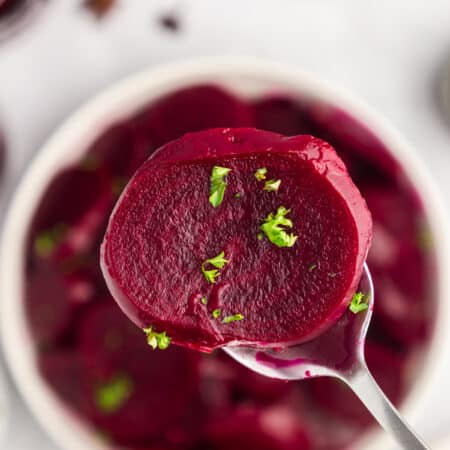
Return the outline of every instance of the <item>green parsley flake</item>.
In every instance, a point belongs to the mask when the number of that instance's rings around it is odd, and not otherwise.
[[[41,232],[36,238],[34,242],[34,249],[37,255],[44,258],[49,256],[53,252],[56,247],[62,240],[68,228],[67,225],[61,223]]]
[[[217,269],[207,270],[204,269],[202,265],[202,272],[205,278],[209,283],[214,284],[216,280],[220,273],[219,272]]]
[[[275,215],[273,213],[269,214],[260,228],[265,234],[269,240],[271,242],[279,247],[292,247],[297,240],[298,236],[296,236],[292,233],[288,234],[285,228],[292,228],[293,224],[291,220],[285,217],[290,211],[283,206],[280,206]]]
[[[278,191],[279,188],[281,183],[281,180],[276,180],[272,179],[265,182],[264,190],[268,192],[274,192]]]
[[[220,273],[218,269],[222,269],[229,261],[225,259],[224,251],[218,254],[218,255],[203,262],[201,268],[203,274],[207,281],[214,284],[216,280]],[[205,266],[208,264],[213,266],[217,269],[206,270]]]
[[[202,297],[200,300],[200,301],[203,305],[207,305],[208,301],[206,297]]]
[[[112,379],[112,380],[97,387],[95,391],[95,401],[97,406],[103,413],[110,414],[115,412],[121,408],[131,395],[134,389],[132,381],[127,377],[123,375],[118,375]]]
[[[355,314],[359,313],[368,309],[368,304],[365,300],[365,296],[362,292],[358,292],[353,295],[351,302],[349,306],[350,311],[354,313]]]
[[[314,264],[310,265],[308,269],[310,273],[311,272],[313,271],[317,268],[317,264]]]
[[[242,194],[238,192],[239,193],[237,193],[233,196],[236,198],[241,198]]]
[[[268,169],[264,167],[262,168],[258,168],[255,173],[255,177],[258,181],[262,181],[262,180],[266,179],[267,170]]]
[[[225,190],[227,185],[225,179],[226,175],[231,171],[231,169],[214,165],[210,178],[210,192],[209,201],[214,208],[218,207],[222,203],[224,196]]]
[[[217,319],[218,318],[219,318],[221,314],[221,310],[220,309],[216,309],[212,311],[212,317]]]
[[[156,333],[158,332],[153,331],[152,327],[142,329],[147,336],[147,341],[148,345],[152,347],[153,350],[157,349],[164,350],[168,348],[171,342],[171,337],[167,336],[166,332]]]
[[[260,232],[260,233],[257,234],[258,241],[259,240],[263,240],[264,236],[264,234]]]
[[[227,324],[237,321],[243,320],[244,318],[245,317],[241,314],[236,314],[234,315],[225,317],[222,321],[222,323]]]

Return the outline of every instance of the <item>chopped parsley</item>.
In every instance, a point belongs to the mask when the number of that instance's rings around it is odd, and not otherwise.
[[[368,309],[368,304],[366,300],[366,296],[361,292],[358,292],[353,295],[351,302],[349,306],[350,311],[354,313],[355,314],[359,313]]]
[[[297,240],[298,236],[296,236],[292,233],[287,233],[285,228],[293,228],[293,222],[285,216],[291,211],[283,206],[280,206],[275,214],[271,213],[267,216],[264,222],[260,227],[269,240],[269,241],[279,247],[292,247]]]
[[[212,317],[217,319],[218,318],[219,318],[221,314],[221,310],[219,309],[214,309],[212,312]]]
[[[218,166],[214,166],[211,173],[210,180],[210,192],[209,201],[214,208],[218,207],[222,203],[224,196],[225,190],[227,185],[225,179],[226,176],[232,169]]]
[[[103,413],[110,414],[115,412],[121,408],[131,395],[134,389],[132,381],[126,376],[122,375],[118,375],[108,382],[98,386],[95,391],[95,401],[97,406]]]
[[[260,233],[257,234],[258,241],[259,240],[263,240],[264,236],[264,234],[260,232]]]
[[[234,194],[234,197],[237,198],[241,198],[242,196],[242,194],[238,192],[239,193]]]
[[[48,229],[41,232],[36,238],[34,242],[34,249],[36,254],[41,257],[47,257],[53,252],[56,247],[62,240],[68,228],[65,224],[60,223]]]
[[[244,316],[241,314],[236,314],[234,315],[228,316],[224,318],[223,317],[222,323],[227,324],[237,321],[239,321],[244,319]]]
[[[142,329],[147,336],[147,341],[148,345],[152,347],[153,350],[157,349],[164,350],[168,348],[171,342],[171,337],[167,336],[166,332],[156,333],[158,332],[153,331],[152,327]]]
[[[280,187],[281,181],[280,179],[276,180],[273,179],[266,181],[264,186],[264,190],[268,192],[274,192],[278,191],[279,187]]]
[[[208,301],[206,297],[202,297],[200,300],[200,301],[203,305],[207,305]]]
[[[311,272],[313,271],[317,268],[317,264],[314,264],[310,265],[308,269],[310,273]]]
[[[218,269],[222,269],[229,261],[225,259],[224,250],[216,256],[212,258],[208,259],[202,263],[201,270],[203,274],[207,281],[213,284],[216,280],[220,273]],[[206,270],[205,266],[209,264],[217,269]]]
[[[202,265],[202,272],[205,278],[209,283],[214,284],[216,280],[216,279],[219,275],[219,271],[217,269],[205,270]]]
[[[262,168],[258,168],[255,173],[255,177],[258,181],[262,181],[262,180],[266,179],[267,170],[268,169],[264,167]]]

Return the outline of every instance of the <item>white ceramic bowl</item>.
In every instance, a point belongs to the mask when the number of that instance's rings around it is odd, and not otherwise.
[[[0,268],[0,284],[1,306],[0,323],[4,351],[13,377],[26,402],[42,426],[62,448],[69,450],[91,449],[98,450],[106,448],[88,427],[72,415],[40,377],[35,362],[35,353],[24,312],[24,269],[25,239],[32,216],[49,181],[63,168],[77,161],[97,135],[111,123],[129,116],[151,101],[173,90],[195,83],[217,83],[244,97],[261,95],[270,92],[287,91],[302,98],[310,98],[336,105],[364,123],[379,138],[398,160],[426,202],[426,213],[435,239],[439,244],[436,249],[439,270],[437,292],[439,298],[436,324],[427,354],[402,409],[412,422],[437,373],[446,341],[444,331],[450,324],[445,308],[449,301],[450,289],[446,275],[450,273],[443,210],[434,187],[408,144],[382,119],[348,93],[337,89],[300,70],[264,61],[222,58],[174,64],[149,70],[131,77],[100,94],[73,114],[55,133],[42,148],[28,169],[13,198],[5,222],[1,245]],[[381,433],[373,433],[358,447],[366,449],[388,449],[390,444]]]

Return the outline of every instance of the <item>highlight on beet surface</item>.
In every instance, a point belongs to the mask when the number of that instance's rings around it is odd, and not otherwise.
[[[48,450],[318,450],[425,449],[426,444],[396,446],[349,387],[355,360],[363,358],[375,381],[414,431],[432,445],[447,432],[450,410],[445,399],[450,392],[445,371],[450,295],[446,212],[438,197],[448,192],[448,131],[426,98],[429,70],[420,48],[444,49],[448,33],[445,20],[450,10],[443,2],[431,2],[422,12],[405,0],[398,11],[381,4],[375,9],[352,0],[346,5],[296,3],[281,5],[233,0],[222,11],[207,2],[128,2],[120,0],[0,0],[0,205],[3,219],[0,242],[0,331],[5,367],[10,373],[9,407],[0,392],[0,448]],[[405,141],[386,122],[385,115],[408,134]],[[339,379],[321,375],[327,371],[344,374]],[[270,55],[279,55],[286,65],[271,62]],[[246,57],[225,57],[232,51]]]

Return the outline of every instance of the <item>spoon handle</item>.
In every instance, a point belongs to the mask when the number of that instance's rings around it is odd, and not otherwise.
[[[394,437],[401,446],[406,450],[430,450],[417,435],[416,435],[402,418],[396,409],[380,388],[370,373],[364,362],[352,375],[342,378],[355,393],[364,404],[381,426]]]

